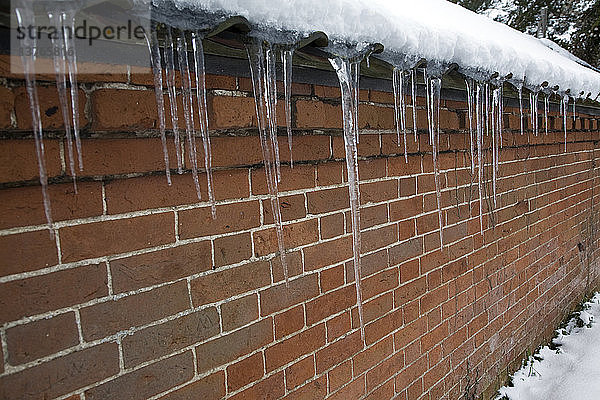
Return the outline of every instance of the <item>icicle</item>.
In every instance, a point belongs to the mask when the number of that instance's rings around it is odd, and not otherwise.
[[[198,107],[198,112],[199,122],[202,138],[204,153],[204,160],[207,179],[207,184],[209,201],[211,205],[211,210],[212,218],[216,219],[216,211],[212,173],[212,152],[208,127],[208,117],[206,97],[205,70],[204,56],[202,38],[198,33],[192,31],[191,35],[194,60],[194,68],[196,88],[196,96]]]
[[[415,69],[410,70],[411,84],[411,98],[412,106],[413,124],[413,128],[415,143],[417,140],[417,128],[416,105],[416,73]]]
[[[521,135],[525,134],[524,133],[524,128],[523,109],[522,92],[523,86],[522,88],[522,84],[519,84],[518,88],[517,86],[519,98],[520,114],[520,125]]]
[[[159,126],[163,151],[163,156],[165,164],[165,171],[168,184],[171,185],[171,177],[169,165],[169,158],[165,128],[165,110],[163,89],[162,68],[162,61],[156,29],[156,23],[153,22],[152,25],[150,35],[145,34],[146,41],[150,52],[150,58],[153,74]]]
[[[186,133],[188,146],[189,158],[191,165],[192,175],[199,201],[201,198],[201,191],[199,183],[197,167],[197,151],[195,141],[195,130],[193,104],[192,89],[188,58],[188,50],[187,41],[182,31],[177,38],[177,50],[182,83],[183,108],[186,127]]]
[[[468,79],[465,79],[466,88],[467,92],[468,114],[469,132],[471,156],[471,174],[474,174],[475,168],[475,159],[474,161],[475,153],[474,149],[473,126],[473,110],[472,99],[473,95],[472,91],[473,89],[471,80],[471,84]]]
[[[479,207],[479,211],[480,227],[481,233],[483,236],[483,159],[482,155],[483,139],[483,132],[482,119],[483,113],[482,106],[483,100],[481,99],[482,91],[481,85],[482,84],[478,83],[476,89],[476,100],[475,102],[476,106],[477,128],[477,139],[478,161],[478,175]]]
[[[547,92],[544,98],[544,110],[545,130],[545,134],[548,135],[548,117],[549,99],[549,95]]]
[[[79,112],[78,89],[77,75],[78,73],[75,47],[73,42],[74,38],[68,34],[68,30],[75,33],[74,11],[61,12],[62,35],[65,49],[65,54],[68,66],[68,72],[70,84],[73,130],[78,156],[78,161],[80,172],[83,168],[82,149],[79,131]]]
[[[497,205],[496,186],[497,179],[498,165],[498,144],[497,133],[498,123],[496,117],[496,112],[499,108],[498,103],[498,89],[494,89],[492,92],[492,111],[491,115],[492,123],[492,130],[491,128],[492,136],[492,177],[493,197],[494,207],[498,206]]]
[[[500,81],[500,85],[498,88],[498,114],[499,112],[498,119],[498,135],[500,139],[500,148],[502,148],[502,131],[504,127],[504,121],[503,123],[502,119],[504,116],[504,81],[502,80]]]
[[[575,96],[571,97],[573,98],[573,122],[576,122],[576,100]]]
[[[424,74],[427,92],[428,122],[432,152],[434,172],[434,181],[436,193],[436,198],[438,213],[438,217],[440,241],[440,247],[443,247],[443,216],[441,202],[441,194],[439,178],[438,156],[439,146],[440,127],[439,123],[441,88],[441,77],[430,78],[427,74],[426,68]]]
[[[265,174],[270,200],[277,238],[280,258],[282,264],[286,286],[287,288],[289,284],[288,268],[286,258],[280,205],[279,198],[277,172],[275,164],[275,145],[270,130],[274,122],[267,119],[275,117],[267,112],[272,105],[269,98],[273,92],[271,86],[275,83],[274,79],[268,79],[267,67],[267,62],[265,58],[265,52],[262,41],[258,39],[253,39],[253,41],[246,44],[246,48],[250,63],[250,68],[253,85],[253,89],[259,134],[265,169]]]
[[[22,42],[22,53],[21,57],[26,84],[26,89],[32,117],[32,126],[35,142],[36,151],[38,163],[39,177],[42,190],[43,205],[48,227],[52,236],[54,236],[51,206],[47,188],[48,184],[43,137],[42,126],[35,75],[35,62],[37,49],[35,40],[26,35]],[[35,26],[35,17],[30,9],[17,7],[15,10],[18,26],[22,27]]]
[[[174,58],[173,39],[171,28],[167,28],[166,32],[164,53],[165,57],[166,77],[168,92],[170,108],[172,129],[174,134],[174,141],[176,152],[178,174],[183,174],[183,162],[180,139],[178,117],[178,111],[176,91]]]
[[[292,71],[293,49],[286,49],[281,51],[281,55],[283,68],[283,78],[285,102],[285,112],[288,143],[290,158],[290,167],[293,168],[292,143],[292,116],[291,103],[292,81]]]
[[[357,122],[355,118],[357,114],[355,109],[359,107],[354,94],[356,81],[353,76],[352,71],[352,65],[356,63],[337,57],[329,59],[338,76],[342,94],[342,102],[344,137],[349,189],[351,213],[352,218],[353,254],[355,282],[361,337],[363,344],[365,339],[364,332],[364,323],[362,301],[362,296],[360,284],[360,251],[361,247],[360,224],[360,201],[358,167],[358,162],[357,145],[355,133]]]
[[[568,95],[564,95],[561,102],[563,115],[563,119],[564,137],[564,150],[566,153],[567,149],[567,108],[569,99]]]
[[[265,78],[267,81],[264,86],[267,90],[266,94],[267,104],[266,110],[267,112],[267,120],[274,151],[277,182],[281,181],[280,165],[279,148],[277,134],[277,97],[276,80],[275,57],[275,52],[271,44],[268,44],[265,52],[266,68]]]
[[[403,84],[403,77],[404,71],[394,67],[393,72],[393,85],[394,103],[395,111],[394,115],[397,134],[397,142],[400,147],[400,132],[402,131],[404,143],[404,152],[405,162],[408,162],[407,148],[406,119],[406,105],[404,97]]]
[[[66,81],[67,67],[65,63],[66,58],[64,42],[61,37],[52,34],[51,39],[53,50],[53,62],[55,73],[56,84],[60,106],[64,124],[67,147],[67,155],[70,174],[73,179],[74,189],[77,194],[75,159],[73,143],[73,138],[71,126],[71,121],[69,117],[71,113],[70,106],[67,95],[67,86]],[[58,11],[53,10],[48,12],[48,16],[51,24],[59,33],[62,29],[62,25],[60,15]]]
[[[353,82],[352,88],[353,100],[354,101],[352,109],[353,113],[354,126],[354,132],[356,139],[356,143],[358,144],[360,140],[359,135],[358,115],[359,107],[359,93],[360,63],[356,62],[350,64],[350,68],[351,78]]]

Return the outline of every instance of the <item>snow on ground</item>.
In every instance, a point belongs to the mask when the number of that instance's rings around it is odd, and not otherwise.
[[[559,85],[560,90],[570,89],[572,93],[577,95],[582,91],[596,96],[600,91],[600,74],[582,66],[551,50],[537,39],[445,0],[233,0],[152,0],[156,6],[174,2],[178,7],[243,16],[256,26],[299,32],[324,31],[331,39],[355,42],[381,42],[385,47],[384,53],[406,55],[444,63],[455,63],[464,68],[478,69],[490,72],[498,72],[502,77],[512,73],[517,80],[526,77],[531,86],[539,85],[546,81],[552,86]]]
[[[583,322],[584,327],[577,327],[575,320],[571,320],[566,328],[558,331],[558,337],[552,342],[562,345],[556,350],[552,350],[546,346],[539,352],[540,362],[532,357],[530,363],[515,373],[512,378],[514,387],[502,387],[497,400],[501,399],[505,394],[511,400],[600,400],[600,293],[596,293],[590,302],[586,303],[580,317]]]

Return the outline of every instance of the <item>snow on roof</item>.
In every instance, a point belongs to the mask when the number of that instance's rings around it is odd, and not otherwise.
[[[444,63],[456,63],[463,69],[483,70],[491,73],[498,72],[502,77],[512,73],[515,79],[525,78],[528,87],[535,87],[547,81],[551,87],[558,85],[560,91],[570,90],[574,95],[584,92],[595,97],[600,91],[600,74],[554,51],[535,38],[444,0],[224,0],[153,0],[158,7],[162,3],[174,1],[177,7],[243,16],[253,25],[263,28],[309,33],[322,30],[333,40],[352,42],[379,42],[385,46],[384,53],[409,56]]]

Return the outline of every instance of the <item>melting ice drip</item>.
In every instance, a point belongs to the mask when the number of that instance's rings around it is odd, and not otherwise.
[[[21,56],[23,65],[26,84],[26,89],[32,117],[32,127],[34,135],[40,182],[42,189],[42,195],[45,214],[48,226],[52,235],[54,234],[51,206],[48,191],[48,182],[43,137],[42,124],[35,76],[36,44],[35,40],[26,35],[22,42],[23,49],[29,49],[29,51],[23,51]],[[30,8],[23,7],[19,7],[15,9],[17,21],[20,26],[35,26],[35,16]]]
[[[77,150],[79,170],[83,170],[83,166],[79,126],[78,93],[77,76],[76,55],[73,42],[73,37],[68,33],[74,31],[74,16],[72,10],[52,9],[48,11],[48,15],[50,22],[57,31],[63,33],[59,36],[52,36],[51,38],[53,49],[53,64],[55,72],[57,90],[65,129],[69,170],[73,180],[75,191],[77,193],[75,159],[73,145],[73,135],[75,138],[75,145]],[[68,98],[66,77],[68,74],[71,99],[70,105]]]
[[[441,77],[428,75],[426,68],[424,74],[426,89],[426,98],[429,136],[429,140],[432,147],[432,151],[434,174],[434,178],[438,216],[440,243],[440,247],[443,247],[443,214],[441,200],[440,178],[438,162],[439,148],[440,126],[439,122],[440,114],[441,86]]]
[[[280,257],[287,287],[289,281],[288,267],[286,259],[278,185],[281,179],[280,170],[279,150],[277,138],[277,121],[276,117],[277,101],[275,58],[276,51],[270,42],[255,38],[245,45],[249,57],[259,134],[264,161],[266,180],[270,198],[271,208],[276,227],[276,232]],[[286,83],[291,85],[291,74]],[[291,92],[291,88],[287,88],[286,93]],[[291,64],[287,72],[291,73]]]
[[[400,147],[400,134],[402,131],[404,144],[404,152],[405,162],[408,162],[407,145],[406,120],[406,104],[404,94],[404,81],[405,71],[401,70],[398,68],[393,68],[393,86],[394,104],[395,112],[394,112],[397,135],[397,143]]]
[[[561,109],[563,117],[564,141],[564,150],[566,153],[567,149],[567,109],[569,100],[569,96],[566,94],[562,96],[561,101]]]
[[[349,189],[350,204],[352,221],[353,255],[355,282],[361,337],[363,344],[365,340],[364,331],[364,323],[361,286],[360,285],[361,269],[360,260],[361,241],[360,228],[360,200],[358,166],[358,153],[357,149],[358,139],[358,87],[360,72],[360,60],[351,60],[341,57],[333,57],[329,60],[337,74],[341,90],[344,139]]]
[[[210,140],[208,129],[208,117],[206,95],[204,56],[202,42],[202,35],[198,32],[181,32],[177,35],[170,27],[166,31],[164,58],[167,85],[176,153],[178,174],[183,173],[183,155],[179,130],[176,82],[175,77],[175,55],[174,46],[176,46],[182,84],[182,100],[188,151],[188,155],[198,199],[201,200],[201,193],[198,175],[198,162],[196,140],[196,117],[200,128],[204,152],[204,162],[207,178],[208,195],[211,206],[212,217],[216,219],[216,211],[213,186],[212,169],[212,156]],[[154,78],[155,90],[159,123],[167,181],[171,184],[169,157],[166,138],[162,59],[157,34],[157,24],[153,22],[150,35],[146,37],[149,49]],[[188,40],[191,44],[192,60],[189,59],[190,49]]]

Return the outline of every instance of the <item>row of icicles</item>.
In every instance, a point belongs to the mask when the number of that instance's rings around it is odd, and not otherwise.
[[[201,201],[196,142],[196,120],[200,129],[203,149],[209,201],[213,219],[216,215],[213,187],[205,78],[204,56],[201,32],[166,29],[164,56],[160,51],[157,33],[157,24],[153,22],[151,32],[146,36],[152,66],[158,114],[158,124],[163,150],[167,183],[171,185],[171,174],[167,144],[163,76],[165,77],[176,155],[177,173],[182,174],[184,170],[184,153],[180,136],[184,130],[189,163],[198,197]],[[249,37],[245,44],[250,64],[260,140],[271,207],[274,218],[280,258],[282,263],[286,286],[289,280],[278,188],[281,178],[281,171],[277,133],[277,94],[276,63],[278,54],[283,68],[284,106],[291,165],[293,169],[292,153],[291,102],[292,62],[294,43],[274,44],[263,39]],[[350,201],[355,282],[361,336],[364,344],[364,323],[360,279],[361,273],[360,196],[357,146],[359,142],[358,116],[360,65],[361,60],[332,55],[329,61],[338,75],[341,91],[343,127]],[[496,189],[503,125],[503,107],[502,80],[498,85],[466,79],[470,142],[471,174],[475,173],[476,159],[479,183],[483,182],[484,153],[483,148],[483,135],[492,135],[492,174],[493,202],[496,206]],[[53,40],[56,83],[65,129],[69,170],[76,192],[76,163],[80,172],[83,168],[78,116],[77,64],[73,40],[66,34]],[[47,190],[48,180],[46,170],[39,103],[37,95],[35,72],[35,52],[24,53],[22,59],[32,119],[45,214],[50,231],[54,233],[50,201]],[[440,129],[441,76],[431,76],[424,70],[429,141],[432,147],[440,242],[443,247],[443,220],[438,160]],[[418,69],[405,70],[393,68],[393,87],[396,129],[399,147],[403,135],[405,161],[408,162],[407,142],[406,95],[411,94],[414,140],[417,141],[416,95]],[[74,25],[73,14],[63,10],[47,12],[51,22],[62,32]],[[34,14],[26,8],[16,8],[18,23],[24,26],[34,25]],[[537,111],[538,91],[530,95],[533,129],[538,134]],[[565,147],[568,96],[564,95],[561,102],[565,131]],[[184,121],[182,128],[178,119],[177,96],[182,98]],[[521,116],[521,134],[524,130],[523,123],[522,86],[518,86]],[[544,99],[545,130],[548,131],[548,93]],[[479,201],[480,228],[483,233],[483,201]],[[176,63],[181,73],[181,87],[176,86]],[[22,44],[35,49],[35,43],[26,38]],[[479,184],[479,200],[483,199],[482,184]]]

